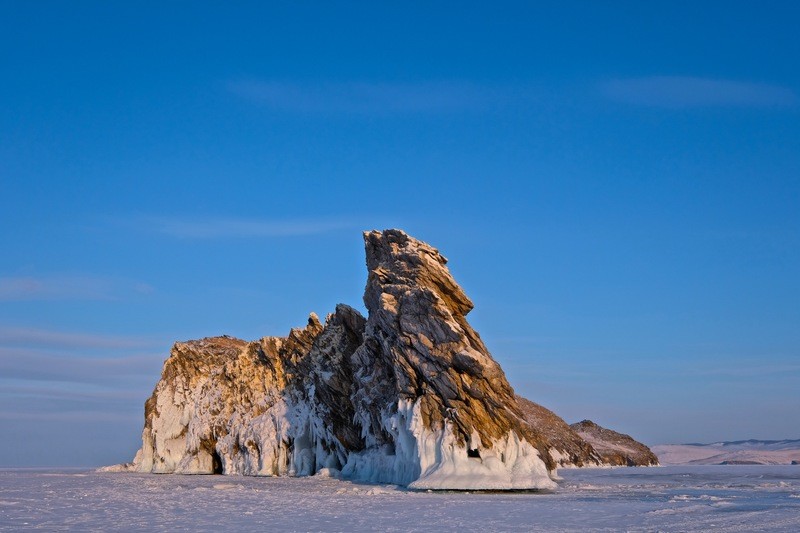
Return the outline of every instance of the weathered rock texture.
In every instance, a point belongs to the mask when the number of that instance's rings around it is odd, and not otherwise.
[[[516,400],[527,423],[538,430],[548,442],[550,455],[558,466],[572,467],[601,466],[606,464],[600,454],[585,440],[579,435],[562,419],[548,409],[520,396],[516,396]]]
[[[558,465],[599,464],[600,456],[551,412],[516,396],[503,372],[465,318],[474,305],[450,275],[445,259],[436,249],[397,230],[365,232],[368,279],[364,298],[368,319],[347,305],[339,305],[323,324],[312,313],[305,328],[292,330],[287,337],[266,337],[253,343],[222,336],[175,344],[151,398],[146,403],[142,446],[131,467],[142,472],[213,473],[260,475],[309,475],[323,471],[355,479],[396,483],[421,488],[487,489],[548,489],[554,486],[550,476]]]
[[[584,420],[569,426],[573,431],[590,444],[601,455],[603,464],[613,466],[654,466],[659,464],[658,459],[647,446],[636,441],[628,435],[619,433],[602,427],[589,420]]]

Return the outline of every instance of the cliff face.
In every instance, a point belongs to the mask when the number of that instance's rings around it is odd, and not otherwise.
[[[438,455],[437,464],[421,465],[424,479],[413,483],[418,487],[457,483],[464,486],[469,485],[471,478],[509,488],[531,488],[532,478],[546,480],[546,471],[555,466],[547,453],[546,442],[524,422],[514,399],[514,393],[499,365],[494,361],[479,336],[465,319],[473,305],[446,267],[447,260],[436,249],[397,230],[365,233],[368,278],[364,301],[369,313],[365,336],[365,350],[373,351],[376,359],[389,368],[393,376],[397,400],[402,406],[411,407],[422,425],[417,436],[424,443],[425,451],[421,456],[427,461]],[[380,396],[369,398],[368,403],[385,402]],[[534,485],[546,488],[548,482]]]
[[[142,446],[131,467],[140,472],[213,473],[256,475],[312,475],[322,470],[354,479],[402,484],[417,488],[474,489],[553,489],[550,477],[557,465],[599,463],[599,455],[552,413],[515,395],[503,372],[465,318],[473,306],[446,267],[447,261],[436,249],[397,230],[364,233],[368,274],[364,300],[369,317],[342,304],[322,323],[312,313],[305,328],[293,329],[287,337],[266,337],[253,343],[222,336],[175,344],[151,398],[146,403]]]

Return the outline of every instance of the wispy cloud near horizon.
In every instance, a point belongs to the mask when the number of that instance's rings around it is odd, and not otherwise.
[[[269,80],[238,80],[227,82],[227,89],[239,97],[274,110],[291,112],[372,115],[404,113],[437,113],[478,109],[492,102],[497,97],[490,88],[464,81],[386,82],[357,81],[304,83]]]
[[[153,339],[127,337],[84,333],[58,331],[29,327],[18,327],[0,326],[0,345],[51,347],[78,349],[128,349],[150,347],[163,343]]]
[[[110,285],[108,280],[88,277],[55,277],[13,276],[11,277],[0,277],[0,301],[47,299],[67,299],[76,297],[83,299],[108,299],[110,292]]]
[[[305,236],[322,234],[345,229],[356,228],[357,224],[353,220],[336,218],[324,219],[268,220],[218,217],[194,218],[144,216],[139,220],[149,230],[174,237],[201,239],[228,238]]]
[[[798,104],[798,95],[790,88],[772,84],[720,79],[684,76],[650,76],[634,78],[614,79],[600,83],[600,90],[607,97],[613,100],[636,105],[671,108],[736,106],[741,107],[788,107]]]
[[[122,293],[148,293],[153,291],[153,287],[145,283],[110,278],[101,276],[83,275],[49,275],[47,276],[10,276],[0,277],[0,301],[60,300],[112,300],[116,298]]]
[[[93,357],[77,356],[72,353],[21,348],[0,348],[0,375],[5,379],[44,382],[63,382],[93,384],[108,386],[122,384],[129,385],[134,381],[148,383],[158,376],[158,372],[166,355],[159,353],[140,355],[128,355],[120,357]]]

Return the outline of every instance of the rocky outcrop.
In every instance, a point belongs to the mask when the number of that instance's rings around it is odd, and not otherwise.
[[[659,464],[658,459],[648,447],[636,441],[628,435],[619,433],[602,427],[589,420],[584,420],[569,426],[573,431],[590,444],[600,455],[604,464],[612,466],[655,466]]]
[[[525,420],[530,426],[536,428],[548,443],[550,455],[559,467],[579,467],[602,466],[606,465],[603,458],[590,444],[579,435],[560,417],[548,409],[527,399],[516,395],[516,399]]]
[[[322,323],[312,314],[305,328],[292,330],[286,338],[268,337],[251,343],[223,336],[175,344],[152,397],[146,402],[143,441],[132,468],[144,472],[212,473],[274,475],[311,475],[322,469],[356,479],[397,483],[421,488],[542,489],[554,487],[548,473],[555,468],[546,440],[523,420],[509,382],[465,317],[473,305],[449,273],[445,258],[435,249],[397,230],[365,232],[368,278],[364,301],[370,314],[366,319],[353,309],[342,304]]]
[[[360,439],[348,420],[346,406],[332,412],[330,405],[338,390],[347,390],[342,383],[347,365],[317,364],[329,351],[359,343],[364,320],[358,312],[346,306],[340,306],[327,320],[327,332],[313,313],[304,329],[293,329],[286,338],[268,337],[250,343],[227,337],[217,337],[175,344],[154,392],[145,405],[145,424],[142,448],[134,460],[135,470],[162,473],[223,473],[257,475],[311,475],[323,466],[338,466],[337,459],[345,457],[344,446]],[[315,384],[325,381],[313,403],[308,401],[309,393],[316,394]],[[312,442],[325,448],[324,452],[314,449]]]
[[[394,377],[395,393],[401,406],[413,406],[422,425],[417,444],[424,443],[422,479],[413,483],[416,487],[457,485],[466,488],[544,488],[552,486],[543,474],[555,466],[548,454],[546,441],[524,422],[514,399],[514,392],[504,374],[465,317],[474,306],[446,268],[447,259],[434,248],[397,230],[365,233],[368,277],[364,301],[369,312],[364,349],[389,368]],[[387,399],[374,388],[365,404],[385,404]]]
[[[312,313],[305,328],[293,329],[287,337],[266,337],[252,343],[224,336],[175,344],[151,398],[146,403],[142,446],[130,468],[139,472],[212,473],[256,475],[311,475],[321,471],[354,479],[408,485],[415,488],[458,489],[553,489],[552,475],[559,464],[597,464],[600,456],[551,412],[516,396],[503,372],[466,318],[473,305],[446,267],[447,260],[436,249],[397,230],[364,233],[368,278],[364,297],[368,318],[342,304],[322,322]]]

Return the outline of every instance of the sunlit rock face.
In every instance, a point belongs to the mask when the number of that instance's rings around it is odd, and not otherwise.
[[[355,479],[437,489],[550,489],[564,447],[527,420],[503,372],[465,317],[474,306],[446,268],[447,261],[436,249],[397,230],[364,233],[368,274],[364,299],[369,318],[342,304],[321,323],[313,313],[304,328],[293,329],[287,337],[266,337],[253,343],[222,336],[175,344],[151,398],[146,402],[143,444],[130,468],[142,472],[304,476],[322,473]],[[598,459],[588,444],[578,455],[585,463]]]
[[[423,488],[545,488],[552,486],[547,473],[554,466],[547,452],[547,444],[523,421],[507,378],[465,317],[474,306],[446,267],[447,260],[436,249],[397,230],[365,233],[368,278],[364,301],[369,313],[364,342],[358,353],[368,352],[390,376],[393,389],[388,397],[385,389],[369,387],[361,399],[365,405],[398,405],[398,422],[412,428],[413,443],[402,443],[403,452],[419,458],[419,465],[414,465],[411,486]]]

